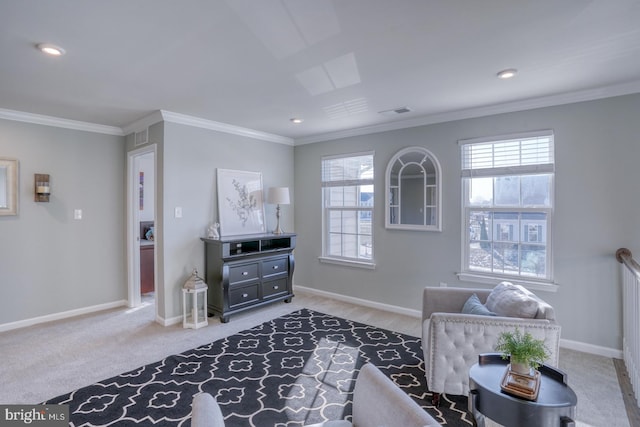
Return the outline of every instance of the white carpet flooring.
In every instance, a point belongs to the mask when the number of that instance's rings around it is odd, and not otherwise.
[[[184,329],[179,325],[163,327],[153,321],[154,315],[153,301],[146,301],[147,305],[133,309],[115,309],[0,333],[0,348],[2,360],[0,367],[0,404],[34,404],[141,366],[238,332],[303,307],[415,336],[420,336],[420,319],[297,292],[292,304],[277,303],[231,317],[231,322],[224,324],[211,317],[207,327],[198,330]],[[568,373],[569,383],[578,396],[577,425],[583,427],[628,427],[629,423],[612,359],[569,350],[561,349],[560,368]]]

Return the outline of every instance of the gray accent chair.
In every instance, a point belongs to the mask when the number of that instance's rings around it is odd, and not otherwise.
[[[469,390],[469,368],[478,361],[478,354],[495,352],[495,348],[500,332],[512,331],[517,327],[524,333],[528,332],[537,339],[543,339],[550,353],[550,357],[545,363],[554,367],[558,367],[560,333],[562,328],[555,320],[554,310],[550,305],[537,297],[532,296],[539,302],[535,318],[524,318],[463,314],[462,309],[469,297],[475,293],[484,305],[492,290],[448,287],[426,287],[423,294],[422,329],[422,344],[424,355],[427,386],[429,391],[433,393],[432,404],[439,405],[440,394],[467,395]]]
[[[192,412],[191,427],[224,427],[225,425],[223,415],[217,402],[210,393],[199,393],[194,396],[192,404]]]
[[[375,366],[367,363],[361,369],[356,381],[353,400],[353,423],[343,420],[335,420],[306,427],[393,427],[397,426],[408,427],[435,427],[441,425],[389,379]],[[211,395],[206,393],[200,393],[194,397],[192,413],[192,427],[224,427],[224,420],[217,403]]]

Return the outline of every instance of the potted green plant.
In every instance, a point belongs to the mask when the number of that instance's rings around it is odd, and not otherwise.
[[[511,369],[512,371],[526,375],[531,375],[531,368],[537,370],[550,355],[548,350],[543,340],[536,339],[528,332],[522,334],[517,327],[513,332],[509,331],[500,333],[495,350],[503,353],[502,359],[510,359]]]

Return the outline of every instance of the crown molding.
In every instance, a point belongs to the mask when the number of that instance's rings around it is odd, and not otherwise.
[[[118,127],[103,125],[80,121],[65,119],[49,116],[13,110],[4,109],[0,109],[0,119],[16,121],[56,127],[104,134],[119,136],[124,136],[123,130]]]
[[[156,123],[163,121],[163,117],[160,110],[156,110],[150,114],[122,128],[123,135],[128,135],[132,133],[139,132],[143,130]]]
[[[263,132],[251,129],[205,119],[195,117],[179,113],[172,112],[164,110],[160,110],[164,120],[168,122],[180,124],[207,129],[226,133],[265,141],[290,145],[294,145],[294,139],[278,135]]]
[[[207,129],[260,140],[288,145],[300,145],[402,129],[459,120],[568,104],[631,94],[640,93],[640,80],[632,82],[592,89],[479,107],[424,116],[411,119],[391,122],[375,125],[318,134],[295,139],[242,127],[164,110],[158,110],[122,128],[19,111],[0,108],[0,119],[16,121],[103,134],[122,136],[145,129],[151,125],[163,121]]]
[[[350,137],[427,125],[465,119],[483,117],[498,114],[529,110],[533,109],[594,100],[632,94],[640,92],[640,80],[616,85],[568,93],[534,98],[518,101],[429,115],[411,119],[380,124],[309,136],[295,139],[295,145],[301,145]]]

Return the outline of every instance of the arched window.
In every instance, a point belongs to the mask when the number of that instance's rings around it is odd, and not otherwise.
[[[388,164],[386,171],[386,212],[385,227],[391,229],[400,229],[426,231],[441,231],[441,167],[436,157],[428,150],[422,147],[408,147],[395,154]]]

